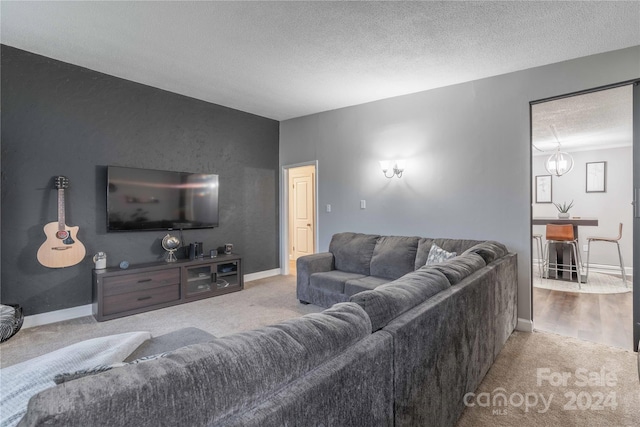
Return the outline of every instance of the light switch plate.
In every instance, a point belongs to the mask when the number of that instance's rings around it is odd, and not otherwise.
[[[360,200],[360,208],[362,209],[366,209],[366,200]]]

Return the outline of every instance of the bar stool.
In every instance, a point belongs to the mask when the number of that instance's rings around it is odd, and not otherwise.
[[[577,281],[581,290],[581,275],[580,271],[582,266],[578,244],[574,234],[573,224],[547,224],[546,229],[545,261],[546,265],[546,277],[549,277],[549,269],[553,266],[556,272],[556,278],[558,271],[569,271],[572,275],[574,271],[577,273]],[[576,263],[575,268],[570,259],[568,265],[564,259],[562,264],[558,264],[557,260],[553,263],[549,258],[549,244],[568,244],[571,246]]]
[[[592,242],[601,242],[616,243],[618,252],[620,268],[623,280],[625,287],[628,287],[624,267],[623,260],[620,249],[619,242],[622,236],[622,232],[623,224],[619,222],[619,233],[617,237],[598,237],[594,236],[590,237],[587,237],[588,245],[587,258],[587,262],[586,277],[588,281],[589,268],[590,246]]]
[[[536,242],[536,247],[539,273],[541,278],[543,277],[543,270],[545,263],[543,253],[542,235],[540,234],[533,234],[532,237]]]

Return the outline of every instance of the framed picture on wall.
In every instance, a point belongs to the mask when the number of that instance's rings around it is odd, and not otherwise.
[[[606,164],[605,160],[600,162],[590,162],[586,163],[586,193],[599,192],[606,192]]]
[[[552,175],[541,175],[535,177],[536,188],[535,199],[535,203],[552,203]]]

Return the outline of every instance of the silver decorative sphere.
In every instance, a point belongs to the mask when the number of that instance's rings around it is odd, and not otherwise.
[[[177,237],[167,234],[162,240],[162,246],[165,250],[170,251],[178,249],[180,245],[180,241]]]
[[[168,262],[173,262],[178,261],[174,253],[180,246],[181,242],[177,237],[167,234],[162,240],[162,246],[167,252],[165,259]]]

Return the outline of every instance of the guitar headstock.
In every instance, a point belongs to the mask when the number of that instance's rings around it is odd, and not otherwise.
[[[63,176],[59,176],[54,178],[54,182],[55,188],[59,190],[68,188],[69,184],[69,181],[67,177]]]

